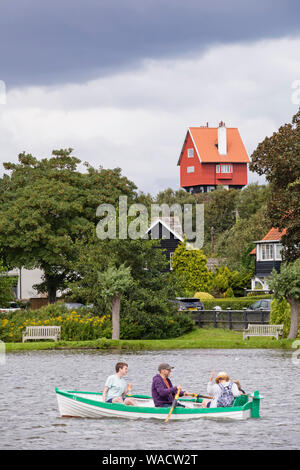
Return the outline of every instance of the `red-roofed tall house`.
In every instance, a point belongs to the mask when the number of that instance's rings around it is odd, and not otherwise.
[[[247,185],[247,165],[250,161],[249,157],[237,128],[226,128],[225,123],[220,122],[219,127],[215,128],[206,126],[198,127],[190,127],[187,132],[177,165],[180,166],[180,186],[190,193],[210,192],[215,189],[218,185],[222,185],[228,188],[240,189]]]
[[[261,241],[255,241],[256,247],[249,253],[256,256],[255,269],[255,277],[251,281],[251,289],[256,290],[258,285],[262,290],[269,290],[268,284],[268,280],[274,267],[278,273],[280,271],[280,267],[282,260],[281,252],[282,248],[281,239],[286,232],[286,230],[280,231],[276,228],[272,228]]]

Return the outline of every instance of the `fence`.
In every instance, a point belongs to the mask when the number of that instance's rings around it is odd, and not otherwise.
[[[234,330],[241,331],[247,328],[249,323],[254,324],[269,324],[270,318],[270,312],[267,310],[249,311],[251,310],[232,310],[228,309],[226,310],[213,310],[191,311],[187,312],[191,317],[197,327],[201,328],[202,327],[227,328]]]

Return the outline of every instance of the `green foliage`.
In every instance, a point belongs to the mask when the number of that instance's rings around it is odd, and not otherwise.
[[[232,271],[226,266],[219,266],[213,274],[211,286],[211,292],[216,296],[222,296],[225,294],[226,297],[232,297],[235,295],[242,295],[244,287],[246,287],[251,275],[249,272],[245,271],[237,272],[239,271]]]
[[[91,340],[106,336],[111,337],[111,320],[109,315],[105,315],[85,309],[80,309],[71,311],[58,304],[53,304],[37,310],[20,311],[5,315],[1,315],[0,322],[0,340],[7,342],[15,342],[22,341],[22,332],[24,332],[27,326],[48,326],[52,325],[61,326],[61,336],[62,340]]]
[[[287,233],[282,238],[282,243],[284,247],[283,255],[285,260],[289,261],[293,261],[299,258],[300,220],[300,210],[299,206],[300,192],[300,161],[299,157],[300,147],[300,110],[292,117],[292,122],[282,125],[271,137],[267,137],[258,145],[251,158],[250,170],[254,171],[261,175],[265,175],[267,180],[271,183],[271,190],[268,202],[268,211],[272,226],[277,227],[281,230],[287,229]]]
[[[74,264],[74,269],[79,273],[80,279],[69,285],[75,299],[79,300],[77,296],[85,303],[92,303],[103,309],[106,313],[110,313],[110,308],[106,301],[106,289],[112,295],[115,290],[110,292],[109,288],[113,283],[109,275],[104,285],[98,282],[100,272],[100,278],[105,280],[111,264],[130,273],[130,283],[123,286],[122,291],[120,315],[120,337],[124,339],[148,337],[162,337],[166,334],[170,335],[175,334],[180,321],[175,319],[166,332],[166,321],[173,320],[174,308],[168,300],[175,297],[174,285],[169,281],[172,275],[163,271],[167,262],[158,240],[99,240],[92,236],[88,244],[78,243],[78,258]]]
[[[275,269],[273,269],[270,283],[270,287],[274,292],[274,297],[279,300],[286,299],[290,305],[291,309],[291,317],[289,337],[290,339],[296,337],[298,333],[299,319],[300,295],[300,258],[292,263],[281,263],[280,273],[277,273]]]
[[[264,237],[271,227],[271,224],[267,217],[265,205],[262,205],[257,211],[247,219],[240,219],[240,222],[224,232],[219,236],[216,242],[215,247],[216,254],[221,257],[226,256],[226,263],[230,269],[241,270],[247,270],[251,278],[254,273],[255,263],[255,257],[249,254],[254,247],[253,242]]]
[[[45,272],[44,282],[37,287],[40,292],[48,292],[50,301],[54,301],[57,288],[63,290],[68,282],[77,278],[69,263],[78,257],[75,244],[77,240],[85,241],[97,222],[96,209],[102,203],[116,204],[120,195],[127,195],[130,203],[136,200],[135,185],[126,178],[121,176],[121,170],[117,168],[113,170],[96,170],[88,165],[86,174],[77,170],[80,160],[72,156],[72,149],[52,151],[53,158],[39,160],[30,155],[23,153],[19,155],[19,164],[4,163],[5,169],[10,171],[11,175],[5,174],[0,181],[0,198],[1,208],[0,231],[0,245],[7,265],[30,268],[39,267]]]
[[[167,189],[158,193],[154,201],[155,203],[159,204],[163,204],[163,203],[167,204],[171,207],[174,204],[195,204],[196,201],[194,196],[190,194],[186,191],[182,189],[180,189],[176,191],[170,188]]]
[[[205,225],[206,229],[205,238],[206,242],[210,240],[210,233],[211,227],[214,227],[216,237],[234,225],[236,221],[236,203],[239,193],[238,191],[233,189],[227,190],[222,187],[220,187],[215,190],[202,197],[205,203]]]
[[[109,266],[106,271],[98,273],[98,279],[100,286],[101,292],[104,298],[110,300],[116,296],[123,293],[132,287],[134,283],[133,279],[131,275],[131,266],[126,267],[123,263],[119,267]]]
[[[212,274],[208,269],[206,264],[207,262],[207,258],[200,249],[192,250],[186,249],[186,242],[182,243],[179,243],[172,258],[172,266],[177,276],[178,276],[183,287],[186,292],[204,291],[208,290],[211,282]]]
[[[196,292],[194,295],[194,297],[198,298],[202,301],[203,300],[212,300],[215,298],[212,295],[206,292]]]
[[[290,329],[291,317],[291,308],[288,302],[284,299],[280,300],[274,299],[271,303],[271,307],[270,324],[283,324],[284,328],[283,333],[284,337],[287,337]],[[299,332],[300,334],[300,330],[299,328]]]
[[[0,259],[0,307],[7,307],[9,303],[9,302],[13,300],[13,286],[15,285],[16,281],[13,277],[9,276],[6,275],[7,271],[3,265],[2,261]]]
[[[53,304],[37,310],[31,310],[0,315],[0,340],[7,342],[22,342],[22,334],[28,326],[56,325],[61,327],[61,337],[63,341],[85,341],[98,339],[101,343],[105,342],[105,338],[111,338],[112,332],[111,316],[98,311],[83,308],[72,311],[68,310],[59,304]],[[171,311],[167,311],[150,315],[144,310],[140,310],[138,304],[124,303],[126,312],[121,319],[121,335],[122,339],[161,339],[177,337],[192,330],[193,324],[189,316],[176,313]],[[133,306],[135,309],[129,308]]]
[[[257,213],[266,203],[270,190],[269,186],[255,184],[250,184],[241,190],[238,194],[236,201],[236,207],[240,219],[248,221],[250,217]]]
[[[281,263],[280,273],[273,269],[270,283],[270,287],[274,292],[274,297],[279,300],[292,298],[300,301],[300,258],[292,263]]]
[[[224,295],[226,299],[227,298],[231,298],[235,296],[234,295],[233,291],[231,287],[229,287],[226,291]]]
[[[189,316],[178,313],[164,315],[160,314],[160,315],[155,314],[149,315],[144,312],[136,312],[132,311],[124,315],[121,320],[121,339],[161,339],[174,338],[193,330],[193,323]]]

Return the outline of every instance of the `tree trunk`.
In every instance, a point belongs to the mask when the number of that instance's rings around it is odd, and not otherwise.
[[[52,304],[56,302],[56,289],[55,287],[51,285],[52,286],[48,286],[48,299],[50,304]]]
[[[50,304],[52,304],[56,302],[57,282],[55,278],[55,277],[45,273],[44,277],[48,294],[48,299]]]
[[[121,294],[118,294],[113,298],[112,303],[112,339],[120,339],[120,308]]]
[[[286,298],[289,303],[291,307],[291,318],[290,329],[288,337],[288,339],[294,339],[296,338],[298,334],[299,318],[299,301],[293,298]]]

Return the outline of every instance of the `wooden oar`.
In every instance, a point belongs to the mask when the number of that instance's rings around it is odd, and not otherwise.
[[[206,396],[199,394],[194,394],[192,395],[196,398],[201,398],[212,399],[214,398],[210,396]]]
[[[177,404],[177,400],[178,400],[180,393],[181,389],[180,386],[177,390],[177,392],[174,399],[169,413],[166,419],[165,418],[165,422],[169,422],[168,421],[173,411]]]

